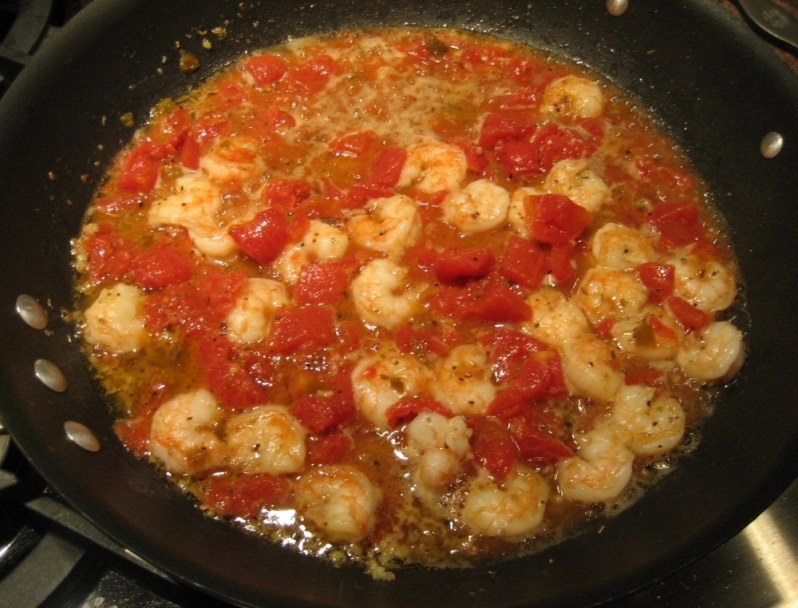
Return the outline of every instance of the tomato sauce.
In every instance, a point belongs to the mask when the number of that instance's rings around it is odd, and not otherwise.
[[[251,53],[182,100],[163,100],[108,172],[75,243],[77,316],[88,359],[118,412],[117,434],[135,455],[149,459],[209,512],[291,547],[338,562],[359,560],[374,577],[389,578],[400,565],[463,566],[520,555],[565,538],[586,521],[627,507],[684,452],[694,449],[715,391],[738,371],[744,357],[743,334],[727,320],[738,306],[737,275],[730,248],[705,201],[711,197],[686,158],[635,102],[592,74],[520,45],[462,31],[410,28],[343,32]]]

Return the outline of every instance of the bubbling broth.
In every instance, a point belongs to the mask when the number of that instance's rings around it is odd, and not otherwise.
[[[375,577],[392,578],[399,565],[464,566],[521,555],[558,541],[590,521],[625,508],[698,442],[698,433],[719,387],[739,370],[744,357],[743,333],[731,323],[739,279],[731,250],[708,206],[709,194],[683,154],[636,104],[616,88],[573,65],[508,41],[451,29],[398,28],[339,32],[250,53],[183,99],[162,101],[114,163],[89,209],[74,248],[78,326],[88,359],[118,414],[116,434],[133,453],[152,462],[209,513],[289,547],[338,562],[358,561]]]

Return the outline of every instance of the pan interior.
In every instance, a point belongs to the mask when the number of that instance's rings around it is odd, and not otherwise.
[[[0,213],[10,235],[0,243],[6,346],[0,353],[0,415],[19,446],[56,490],[107,533],[155,565],[208,592],[246,606],[278,602],[339,606],[396,606],[430,604],[441,606],[589,605],[630,592],[701,556],[746,525],[785,488],[798,471],[798,410],[790,378],[790,351],[798,336],[790,315],[797,309],[795,254],[791,246],[797,230],[798,142],[798,83],[769,50],[711,2],[698,0],[664,6],[655,0],[639,0],[621,17],[610,17],[603,4],[556,0],[512,1],[499,6],[486,0],[461,2],[287,2],[283,4],[136,0],[96,0],[47,46],[0,103]],[[70,240],[78,233],[83,213],[110,159],[133,134],[118,118],[130,112],[139,122],[160,98],[180,95],[249,49],[273,45],[289,38],[351,27],[406,24],[461,27],[511,38],[576,60],[605,75],[651,108],[705,176],[728,222],[744,276],[750,318],[748,363],[705,427],[702,447],[633,508],[569,541],[528,558],[471,570],[407,570],[393,584],[369,580],[356,568],[341,568],[288,552],[205,517],[143,462],[136,461],[113,437],[110,417],[72,341],[65,311],[71,308]],[[49,306],[49,332],[36,331],[23,324],[13,311],[16,297],[26,292]],[[70,381],[66,393],[53,393],[33,378],[33,362],[42,357],[57,363]],[[63,421],[76,420],[92,428],[103,447],[98,453],[87,453],[65,439]],[[770,131],[780,131],[788,145],[775,159],[764,159],[759,152],[760,139]],[[201,68],[190,76],[179,71],[176,44],[200,57]],[[222,27],[226,36],[214,38],[212,52],[202,50],[202,39]]]

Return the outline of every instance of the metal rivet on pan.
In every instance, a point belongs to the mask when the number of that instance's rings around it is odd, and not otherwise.
[[[606,8],[610,15],[615,16],[620,16],[624,14],[628,8],[628,0],[606,0]]]
[[[48,320],[48,316],[46,311],[36,299],[31,296],[26,294],[21,294],[16,301],[16,310],[19,315],[26,324],[35,329],[43,329],[47,326]]]
[[[64,429],[68,438],[81,448],[91,452],[98,452],[101,446],[95,435],[83,424],[71,420],[64,423]]]
[[[36,377],[47,387],[56,392],[62,392],[66,391],[68,384],[66,378],[60,369],[56,365],[49,361],[44,359],[35,360],[34,369]]]
[[[779,154],[783,146],[784,142],[783,136],[776,132],[769,132],[762,140],[760,147],[760,152],[764,157],[769,159],[773,158]]]

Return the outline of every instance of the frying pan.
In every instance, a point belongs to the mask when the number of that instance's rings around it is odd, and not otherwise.
[[[96,0],[47,45],[17,79],[0,105],[0,327],[0,415],[16,443],[54,489],[111,537],[161,569],[202,590],[240,605],[380,606],[588,606],[612,599],[647,585],[713,549],[751,522],[798,475],[798,403],[793,362],[798,338],[798,259],[798,82],[763,43],[709,0],[633,0],[623,17],[609,15],[602,0],[328,0],[303,1]],[[646,104],[692,158],[708,183],[728,224],[746,283],[747,316],[735,320],[748,332],[749,358],[741,374],[725,392],[703,430],[700,447],[637,504],[566,542],[525,558],[468,570],[406,569],[393,582],[373,581],[355,566],[340,568],[284,549],[204,516],[179,491],[124,449],[111,431],[111,417],[72,339],[67,312],[71,306],[70,239],[78,234],[83,212],[111,159],[133,133],[119,118],[129,111],[141,124],[151,106],[165,96],[179,96],[248,50],[339,28],[405,24],[461,27],[501,35],[571,58],[597,70]],[[18,295],[28,293],[48,308],[49,324],[45,332],[30,328],[14,310]],[[70,384],[65,392],[51,391],[34,376],[34,363],[41,358],[57,364]],[[93,431],[102,449],[90,453],[66,438],[64,421],[78,421]],[[190,76],[179,71],[177,44],[200,57],[201,68]],[[783,135],[784,147],[774,159],[760,154],[760,141],[771,131]],[[212,51],[201,49],[203,36],[212,41]],[[226,27],[224,40],[209,30]]]

